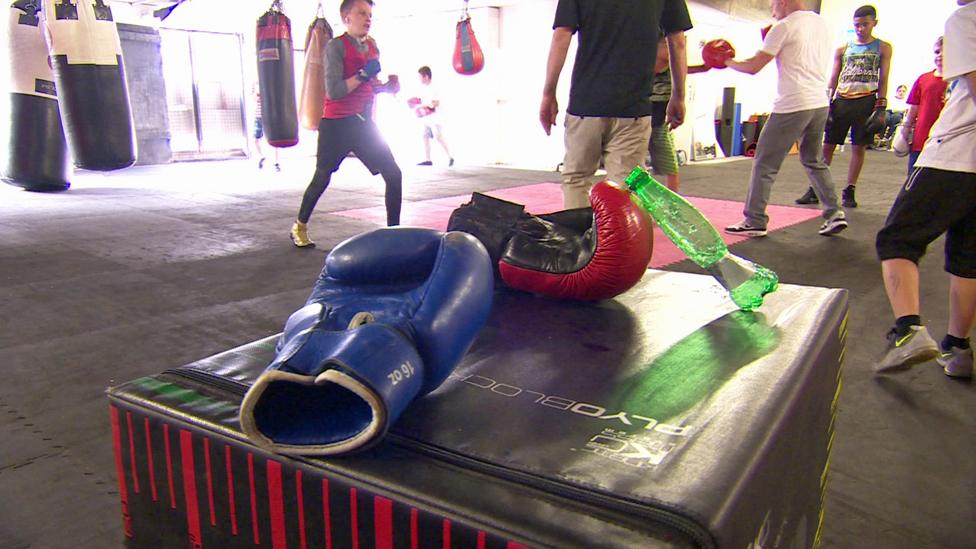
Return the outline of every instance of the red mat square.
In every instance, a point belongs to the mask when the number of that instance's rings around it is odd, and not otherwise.
[[[426,227],[446,231],[448,219],[453,210],[470,200],[470,194],[420,201],[405,201],[402,206],[401,221],[402,225]],[[536,214],[548,213],[563,209],[561,189],[559,183],[541,183],[491,191],[484,193],[498,198],[525,205],[528,212]],[[743,203],[739,202],[696,197],[687,197],[715,226],[728,246],[740,242],[748,237],[725,234],[722,228],[742,220]],[[770,219],[768,231],[773,232],[820,216],[820,210],[776,205],[770,205],[767,209]],[[654,249],[650,267],[659,268],[686,259],[686,255],[677,248],[659,229],[655,228]],[[386,214],[384,205],[332,213],[342,216],[385,224]]]

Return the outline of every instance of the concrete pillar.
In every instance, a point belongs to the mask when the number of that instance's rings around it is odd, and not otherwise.
[[[122,23],[118,23],[124,62],[125,73],[133,117],[138,148],[136,165],[164,164],[171,162],[170,133],[166,91],[163,75],[159,33],[155,28]]]

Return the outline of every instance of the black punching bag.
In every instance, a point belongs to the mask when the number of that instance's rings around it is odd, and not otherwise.
[[[0,177],[7,183],[33,191],[59,191],[69,188],[72,170],[61,122],[52,71],[48,63],[48,52],[40,24],[40,6],[37,0],[16,0],[10,5],[8,20],[0,47],[6,52],[7,70],[4,80],[7,84],[9,112],[0,123],[4,125],[0,151],[4,156],[0,168]]]
[[[52,65],[58,92],[60,110],[67,140],[75,165],[84,169],[106,171],[128,167],[135,162],[135,143],[132,117],[122,59],[120,39],[110,8],[103,0],[43,0],[45,25]]]
[[[257,20],[257,54],[259,87],[260,91],[263,127],[267,142],[272,146],[280,148],[294,146],[298,141],[298,121],[293,58],[293,50],[290,21],[282,12],[277,0],[268,11]]]

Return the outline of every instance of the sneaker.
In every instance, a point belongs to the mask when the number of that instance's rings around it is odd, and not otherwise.
[[[724,230],[728,234],[749,236],[750,237],[762,237],[767,235],[767,229],[764,227],[758,227],[751,225],[749,221],[745,220],[737,224],[726,226]]]
[[[816,204],[820,202],[816,195],[812,187],[808,187],[807,191],[800,197],[795,200],[795,203],[803,205]]]
[[[315,243],[309,239],[307,228],[307,224],[295,222],[292,227],[290,233],[290,237],[294,245],[301,248],[306,247],[314,247]]]
[[[832,236],[839,233],[848,227],[848,223],[846,219],[846,214],[842,211],[838,210],[825,221],[821,226],[818,232],[820,235],[827,236]]]
[[[947,351],[941,351],[937,361],[943,368],[946,375],[957,378],[972,378],[974,367],[974,354],[972,348],[966,349],[952,347]]]
[[[856,208],[858,204],[855,199],[855,187],[850,185],[843,189],[842,194],[842,203],[843,207],[852,208]]]
[[[899,337],[894,327],[887,335],[888,344],[884,355],[878,364],[877,371],[882,372],[906,369],[916,364],[930,360],[939,356],[939,346],[929,334],[924,326],[912,326],[906,335]]]
[[[417,164],[419,166],[432,166],[432,161],[426,160],[428,161],[424,161]]]
[[[281,170],[280,164],[276,163],[274,164],[274,168],[276,172],[280,172]]]
[[[263,157],[259,159],[258,164],[258,169],[262,169],[265,161],[265,158]]]
[[[448,167],[453,167],[454,163],[454,159],[453,157],[449,159]]]

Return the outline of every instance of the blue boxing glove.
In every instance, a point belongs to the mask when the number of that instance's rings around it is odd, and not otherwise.
[[[376,58],[368,59],[364,66],[357,75],[357,78],[361,81],[365,82],[375,77],[381,70],[380,62]]]
[[[477,239],[466,233],[395,227],[375,230],[346,240],[333,249],[306,305],[291,315],[279,340],[276,357],[248,391],[241,406],[240,421],[244,432],[255,444],[282,454],[333,455],[361,449],[380,440],[412,400],[437,388],[463,357],[488,318],[493,294],[493,272],[488,253]]]

